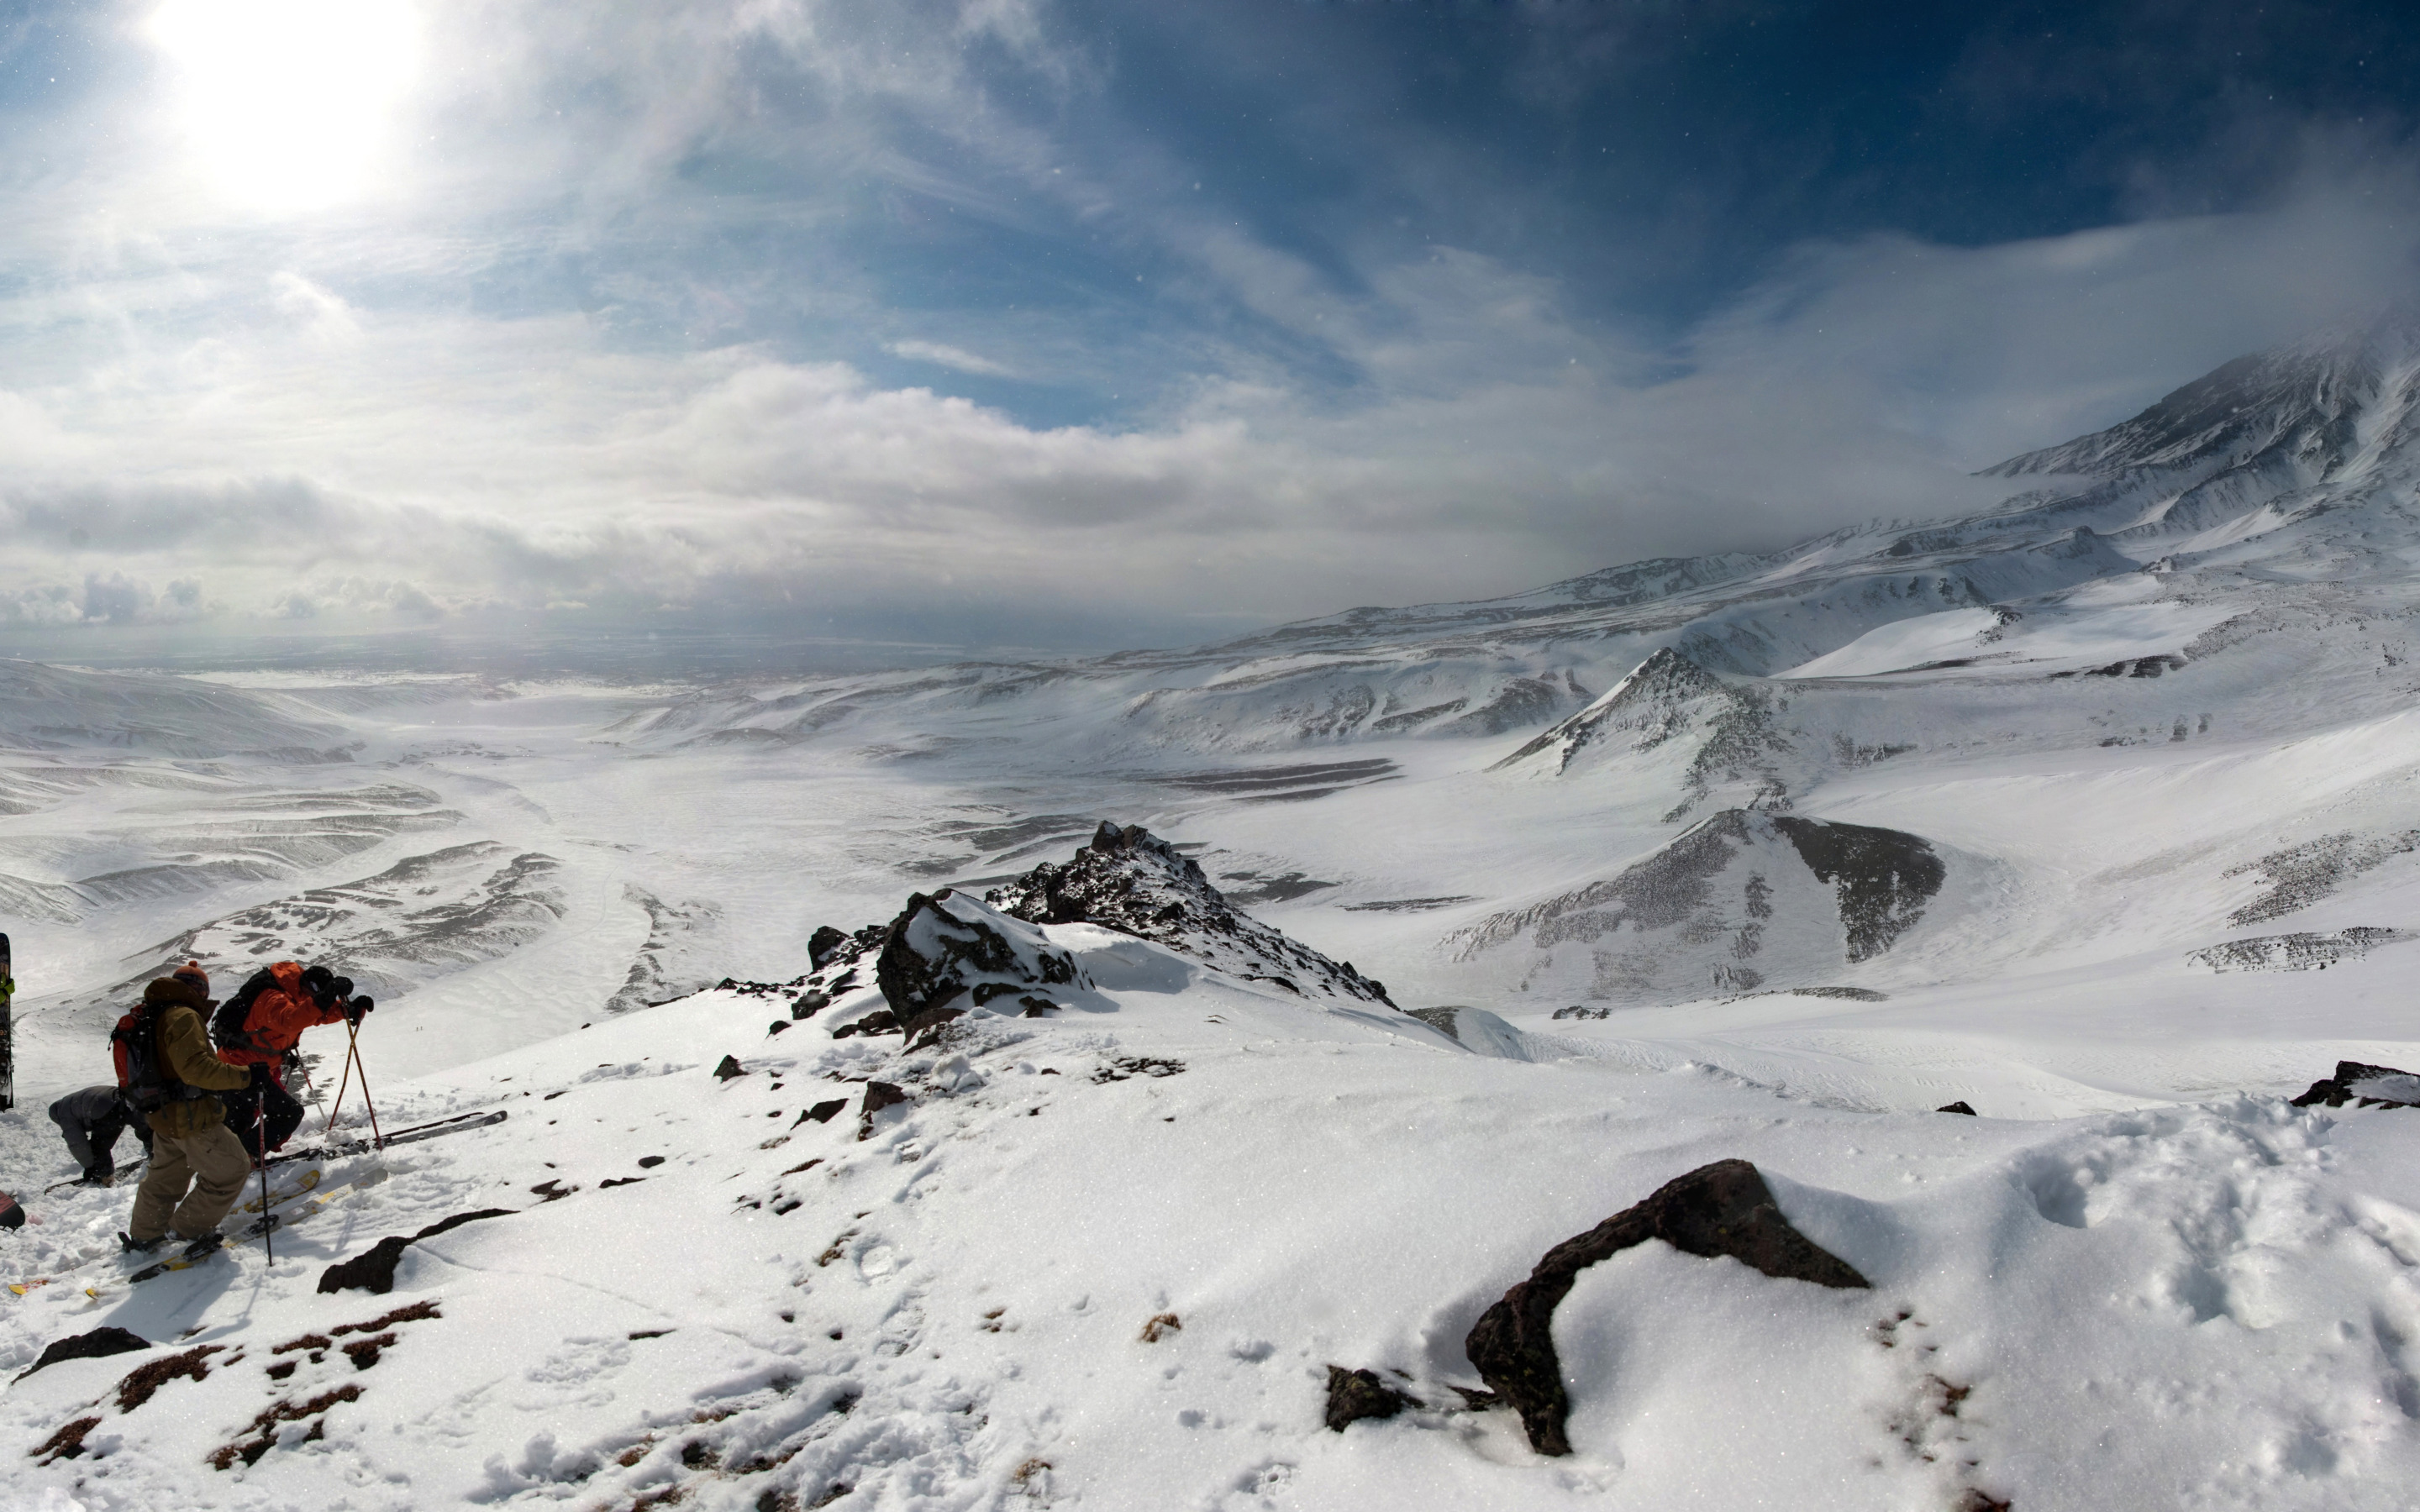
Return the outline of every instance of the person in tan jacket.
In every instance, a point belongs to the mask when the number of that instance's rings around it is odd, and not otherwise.
[[[217,1226],[234,1204],[253,1168],[249,1155],[225,1124],[224,1103],[209,1093],[241,1089],[253,1080],[247,1069],[223,1061],[211,1049],[202,1016],[210,1009],[206,974],[191,964],[146,986],[145,1004],[152,1010],[157,1059],[167,1100],[147,1119],[153,1134],[151,1166],[138,1188],[124,1245],[131,1251],[149,1252],[172,1232],[190,1248],[217,1239]]]

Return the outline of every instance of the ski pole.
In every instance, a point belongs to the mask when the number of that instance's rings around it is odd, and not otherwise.
[[[349,1041],[349,1051],[338,1092],[334,1101],[328,1108],[326,1121],[323,1125],[322,1137],[326,1138],[332,1134],[334,1119],[340,1112],[344,1096],[349,1086],[356,1057]]]
[[[348,1018],[349,1066],[358,1072],[365,1107],[368,1111],[373,1132],[373,1149],[382,1149],[383,1138],[379,1130],[374,1104],[367,1088],[365,1064],[361,1061],[358,1049],[358,1020]]]
[[[274,1221],[270,1203],[267,1175],[267,1149],[265,1139],[265,1088],[256,1088],[256,1165],[259,1175],[263,1221],[268,1227],[263,1229],[264,1251],[267,1260],[273,1265],[273,1240],[271,1236]]]

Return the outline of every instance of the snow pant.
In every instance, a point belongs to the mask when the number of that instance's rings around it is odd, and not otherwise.
[[[151,1165],[137,1191],[129,1229],[134,1240],[148,1242],[173,1228],[178,1238],[189,1242],[215,1229],[240,1196],[253,1168],[251,1160],[226,1125],[220,1124],[179,1138],[155,1133]]]
[[[226,1123],[251,1158],[259,1159],[263,1153],[258,1147],[264,1143],[269,1151],[279,1149],[302,1123],[306,1112],[303,1104],[273,1081],[222,1097],[227,1108]]]

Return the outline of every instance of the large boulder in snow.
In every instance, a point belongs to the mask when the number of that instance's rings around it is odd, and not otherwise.
[[[1192,860],[1144,829],[1104,822],[1087,846],[1064,865],[1045,864],[985,896],[1002,913],[1038,924],[1089,923],[1132,934],[1232,975],[1274,983],[1306,997],[1342,998],[1393,1006],[1381,982],[1362,977],[1351,964],[1334,961],[1234,909]]]
[[[1572,1453],[1565,1427],[1569,1405],[1551,1330],[1554,1310],[1569,1292],[1579,1271],[1652,1238],[1692,1256],[1732,1257],[1769,1276],[1804,1280],[1830,1288],[1865,1288],[1869,1284],[1856,1269],[1809,1241],[1788,1222],[1753,1163],[1733,1159],[1710,1164],[1666,1183],[1643,1201],[1548,1249],[1527,1278],[1483,1313],[1466,1339],[1466,1353],[1489,1387],[1519,1412],[1531,1445],[1541,1454],[1558,1456]]]
[[[1069,952],[1053,947],[1031,922],[1003,915],[975,899],[946,890],[935,895],[914,894],[888,929],[876,964],[876,979],[894,1018],[904,1029],[923,1014],[948,1007],[980,1009],[1002,997],[1015,998],[1021,1007],[1047,1008],[1050,988],[1092,985]]]
[[[1523,987],[1601,1001],[1642,1002],[1817,984],[1847,966],[1885,954],[1919,919],[1945,882],[1946,865],[1928,841],[1906,832],[1742,810],[1715,813],[1614,877],[1487,918],[1448,937],[1445,946],[1465,963],[1503,951],[1524,951]]]
[[[2363,1107],[2377,1104],[2402,1106],[2420,1105],[2420,1075],[2385,1066],[2340,1060],[2333,1077],[2316,1082],[2303,1094],[2291,1100],[2292,1105],[2340,1107],[2350,1102]]]

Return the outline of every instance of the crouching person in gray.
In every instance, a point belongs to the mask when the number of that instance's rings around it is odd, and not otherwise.
[[[115,1175],[114,1147],[118,1136],[132,1126],[147,1157],[153,1137],[147,1123],[125,1103],[118,1087],[102,1084],[71,1093],[50,1104],[49,1115],[58,1127],[72,1157],[83,1169],[82,1184],[108,1185]]]

